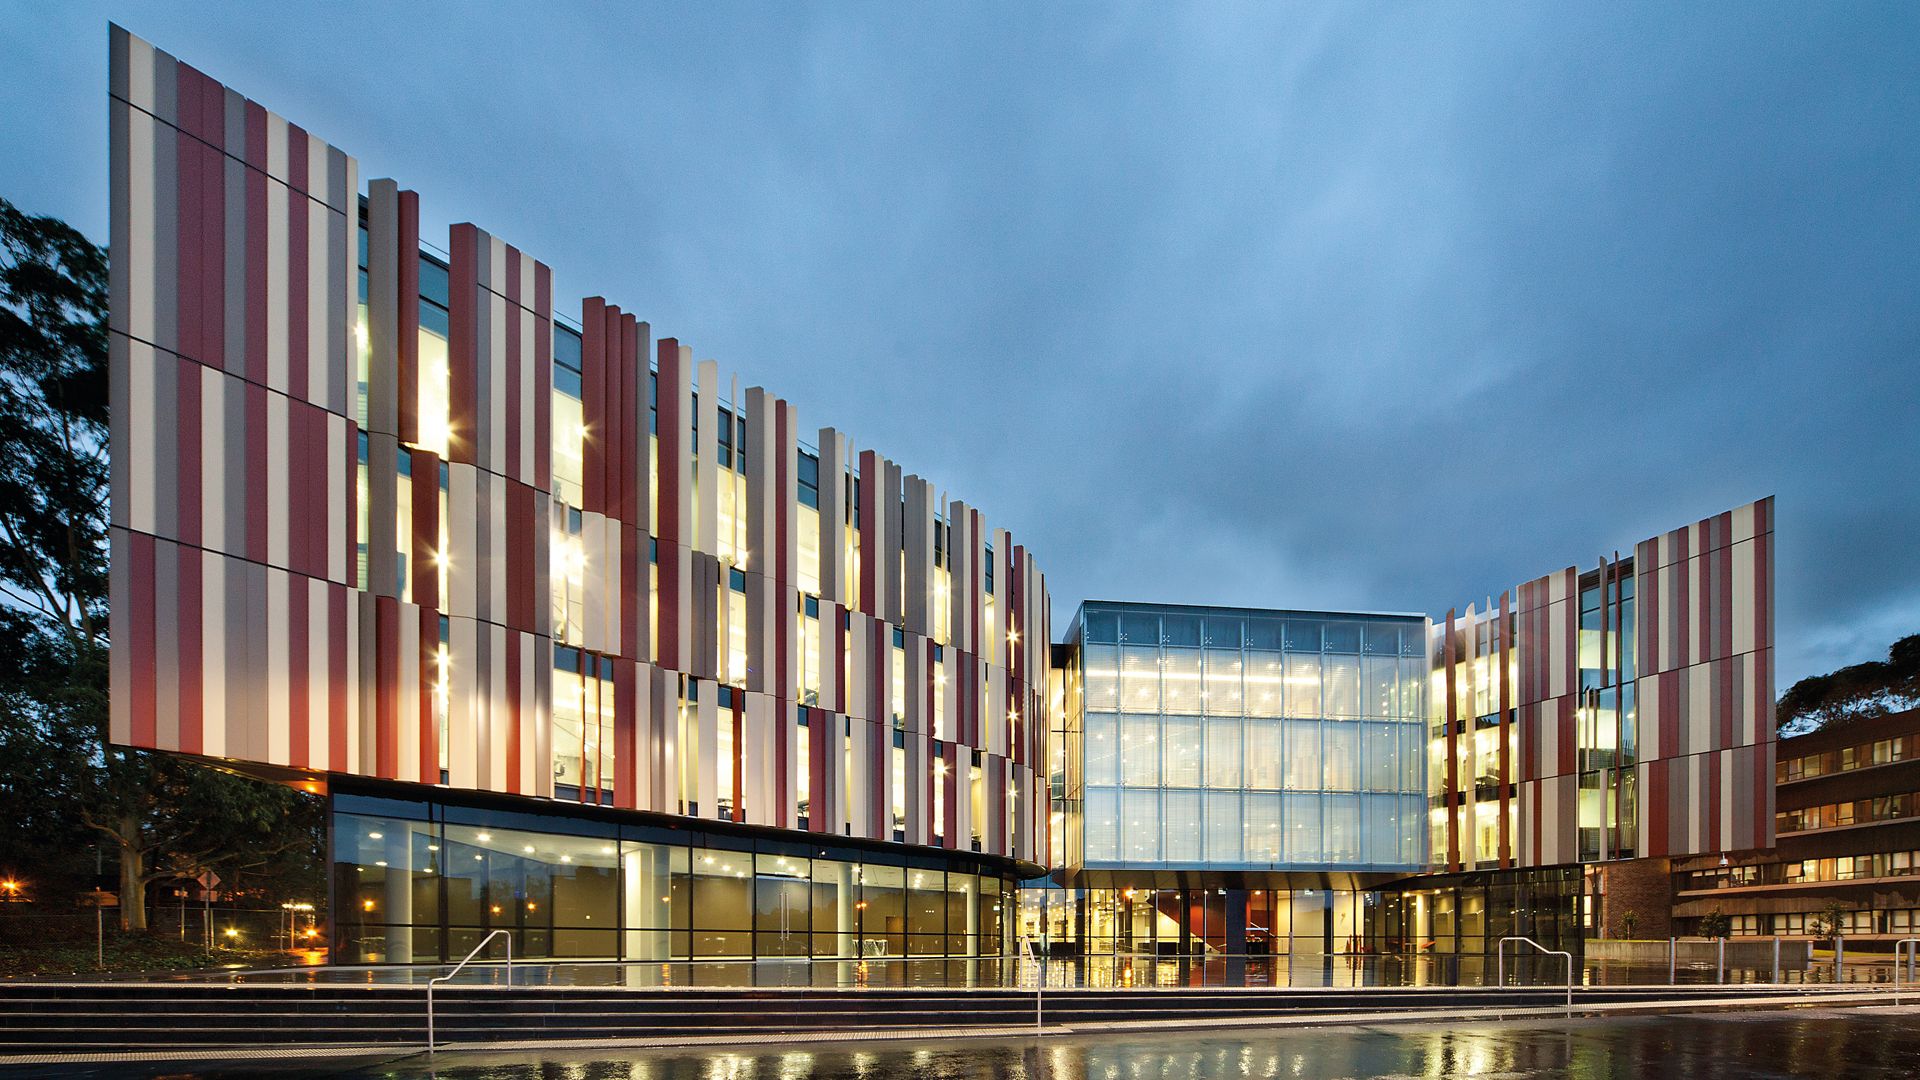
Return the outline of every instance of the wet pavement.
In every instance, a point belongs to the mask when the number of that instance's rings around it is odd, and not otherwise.
[[[1680,1077],[1732,1080],[1801,1077],[1847,1080],[1920,1076],[1920,1007],[1712,1013],[1683,1016],[1594,1018],[1532,1022],[1319,1027],[1276,1031],[1064,1036],[1042,1039],[940,1040],[745,1047],[737,1049],[456,1053],[358,1062],[262,1058],[210,1067],[109,1065],[37,1066],[27,1073],[0,1067],[0,1077],[98,1078],[151,1076],[190,1080],[285,1076],[366,1080],[811,1080],[815,1078],[995,1080],[1211,1080],[1215,1078],[1488,1078],[1492,1080],[1603,1080]]]

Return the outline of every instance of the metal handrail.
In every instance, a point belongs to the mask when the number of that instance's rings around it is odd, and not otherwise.
[[[1043,999],[1045,976],[1045,959],[1035,939],[1028,937],[1022,939],[1026,947],[1024,951],[1033,962],[1035,969],[1035,1015],[1036,1033],[1041,1033],[1044,1027],[1043,1020]]]
[[[1569,951],[1549,949],[1530,937],[1520,936],[1509,936],[1500,938],[1496,949],[1497,955],[1498,985],[1505,988],[1505,947],[1510,942],[1523,942],[1531,946],[1544,955],[1561,956],[1567,963],[1567,1008],[1571,1010],[1573,999],[1573,958]]]
[[[450,980],[497,937],[505,936],[507,950],[506,965],[506,984],[512,986],[512,935],[507,929],[495,929],[486,935],[479,944],[445,975],[429,980],[427,987],[427,1032],[429,1053],[435,1049],[434,990],[436,985]]]
[[[1907,958],[1907,962],[1910,966],[1916,955],[1920,955],[1920,937],[1908,937],[1895,942],[1894,956],[1893,987],[1895,1005],[1900,1005],[1901,972],[1903,955]]]

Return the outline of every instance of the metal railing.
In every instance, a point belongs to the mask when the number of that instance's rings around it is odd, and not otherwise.
[[[1498,986],[1505,988],[1505,949],[1509,942],[1522,942],[1528,944],[1543,955],[1559,956],[1565,960],[1567,969],[1567,1008],[1571,1010],[1573,1002],[1574,972],[1573,957],[1569,951],[1548,949],[1530,937],[1520,936],[1507,936],[1500,939],[1497,946],[1497,956]]]
[[[445,975],[429,980],[426,993],[427,1009],[427,1041],[430,1054],[434,1049],[436,1043],[435,1034],[434,988],[438,984],[452,979],[497,937],[504,937],[507,951],[505,972],[507,985],[512,986],[512,935],[507,929],[497,929],[492,931],[476,945],[474,949]]]
[[[1897,1007],[1900,1003],[1903,965],[1908,974],[1908,981],[1912,981],[1912,967],[1916,954],[1920,954],[1920,937],[1910,937],[1898,940],[1895,944],[1892,980],[1894,1003]]]
[[[1024,947],[1023,951],[1034,962],[1035,978],[1035,1025],[1037,1034],[1043,1032],[1044,986],[1046,979],[1045,957],[1038,942],[1032,938],[1023,938]]]

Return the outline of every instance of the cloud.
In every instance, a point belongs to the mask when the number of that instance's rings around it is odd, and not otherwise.
[[[1577,11],[1494,5],[883,8],[879,6],[499,9],[363,7],[262,17],[249,6],[149,4],[22,8],[0,14],[1,109],[10,117],[0,192],[105,237],[104,22],[110,16],[360,154],[366,175],[394,175],[423,193],[427,229],[475,219],[554,264],[562,298],[600,292],[801,406],[803,427],[838,425],[1011,527],[1048,568],[1060,625],[1087,596],[1444,612],[1556,567],[1590,564],[1647,536],[1769,493],[1779,500],[1780,681],[1881,653],[1891,636],[1920,629],[1920,506],[1911,479],[1920,449],[1920,142],[1920,10],[1908,5],[1747,9],[1617,5]]]

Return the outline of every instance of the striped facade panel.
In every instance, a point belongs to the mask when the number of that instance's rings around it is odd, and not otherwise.
[[[351,304],[356,294],[357,169],[345,154],[116,27],[110,35],[112,243],[109,328],[112,485],[112,602],[128,630],[114,636],[112,733],[130,745],[312,768],[328,768],[348,739],[354,675],[329,631],[341,622],[340,593],[354,583],[355,448]]]
[[[421,234],[420,195],[387,178],[362,186],[353,158],[117,28],[112,33],[111,487],[112,735],[115,743],[276,767],[310,782],[334,774],[532,797],[605,801],[621,808],[1038,860],[1045,851],[1049,597],[1034,556],[970,505],[833,428],[802,429],[794,403],[740,378],[600,296],[556,322],[550,268],[475,224],[455,224],[440,249]],[[575,690],[556,708],[557,669]]]
[[[1503,865],[1542,866],[1632,858],[1713,854],[1770,847],[1773,841],[1773,500],[1768,498],[1644,541],[1626,559],[1616,554],[1584,572],[1572,567],[1522,584],[1496,608],[1439,631],[1433,652],[1446,689],[1434,706],[1444,734],[1447,768],[1433,782],[1446,797],[1446,848],[1434,860],[1457,870]],[[1475,777],[1488,773],[1461,744],[1466,725],[1483,719],[1462,704],[1477,701],[1498,719],[1498,851],[1468,852],[1458,821],[1473,814]],[[1511,784],[1515,797],[1511,831],[1507,798]]]

